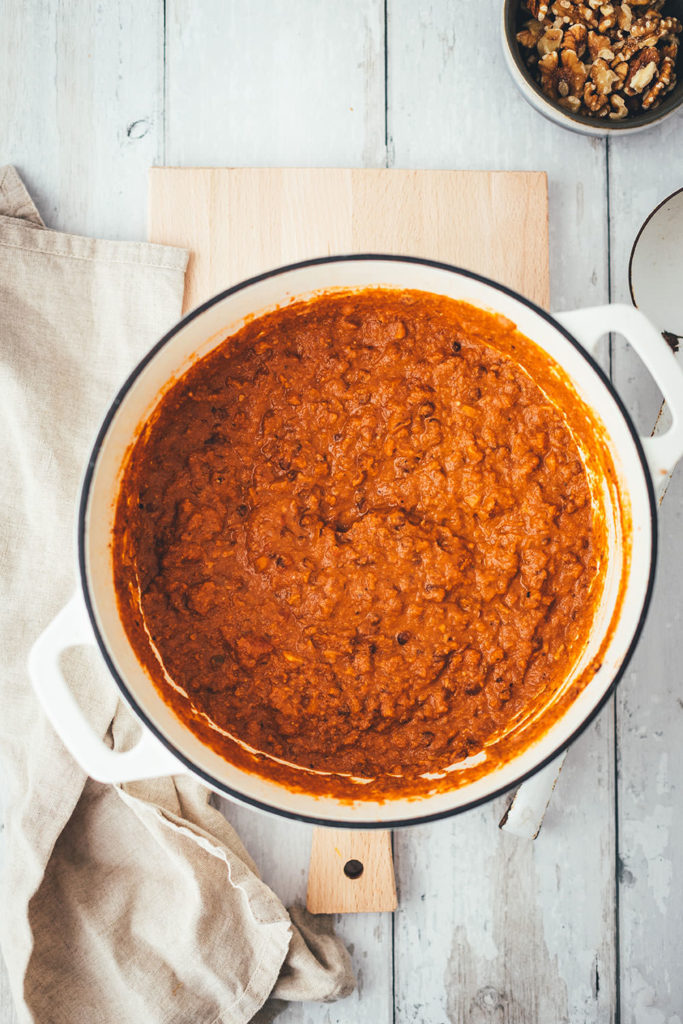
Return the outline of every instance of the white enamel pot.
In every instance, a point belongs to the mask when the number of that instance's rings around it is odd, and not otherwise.
[[[683,454],[683,373],[662,337],[637,309],[615,305],[550,316],[516,293],[482,277],[451,266],[420,259],[365,255],[317,259],[272,271],[232,287],[194,310],[158,342],[123,385],[101,427],[85,474],[78,520],[79,565],[82,589],[36,641],[28,661],[32,683],[49,719],[77,761],[98,781],[118,782],[190,771],[217,792],[272,812],[317,823],[368,828],[418,823],[456,813],[495,796],[542,767],[577,736],[599,710],[625,668],[643,625],[653,583],[656,553],[656,490]],[[504,314],[563,368],[580,396],[602,422],[623,495],[630,506],[631,536],[627,538],[612,524],[606,584],[585,659],[603,646],[601,666],[567,710],[538,741],[495,771],[459,788],[418,798],[349,802],[292,791],[275,782],[234,767],[202,743],[165,704],[136,657],[118,615],[109,544],[123,459],[139,428],[170,381],[241,326],[244,320],[290,300],[328,289],[374,286],[425,290]],[[124,754],[111,750],[93,733],[72,696],[59,664],[63,649],[85,643],[97,645],[130,708],[145,726],[139,745]],[[616,392],[591,356],[599,339],[611,330],[627,337],[660,387],[672,412],[671,430],[658,438],[640,438]],[[621,546],[631,540],[631,561],[621,558]]]

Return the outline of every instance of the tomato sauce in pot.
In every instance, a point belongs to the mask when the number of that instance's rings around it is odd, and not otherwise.
[[[373,289],[320,295],[253,320],[195,364],[166,391],[129,452],[120,485],[113,541],[113,560],[120,613],[133,647],[163,696],[189,728],[230,761],[298,788],[341,796],[405,795],[464,784],[513,755],[548,728],[591,675],[585,672],[561,701],[552,702],[586,646],[603,583],[606,545],[604,520],[576,437],[588,414],[557,366],[506,319],[461,302],[420,292]]]

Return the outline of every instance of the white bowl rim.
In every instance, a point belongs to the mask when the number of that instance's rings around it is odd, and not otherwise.
[[[277,267],[246,279],[218,293],[186,314],[151,348],[130,373],[113,400],[98,432],[85,470],[78,511],[77,537],[79,573],[84,601],[99,651],[125,700],[143,724],[169,752],[213,790],[237,802],[292,820],[333,828],[390,829],[423,824],[451,817],[486,803],[509,791],[544,768],[578,739],[605,706],[626,670],[640,638],[650,606],[655,577],[658,545],[657,505],[651,476],[639,433],[613,384],[593,357],[552,315],[518,292],[485,276],[452,264],[420,257],[377,253],[354,253],[345,255],[322,256]],[[360,816],[358,822],[336,820],[295,812],[255,798],[229,786],[198,766],[168,739],[141,707],[117,668],[99,627],[91,595],[87,569],[86,534],[89,495],[99,453],[115,414],[141,372],[163,347],[185,326],[222,300],[259,282],[302,268],[340,262],[363,261],[375,261],[379,264],[395,262],[415,264],[446,271],[483,283],[525,305],[563,336],[592,367],[616,404],[632,437],[645,479],[650,515],[651,537],[648,582],[638,620],[627,650],[617,671],[596,705],[567,739],[531,768],[492,792],[452,808],[395,820],[369,821]],[[416,807],[430,803],[427,797],[416,802]]]

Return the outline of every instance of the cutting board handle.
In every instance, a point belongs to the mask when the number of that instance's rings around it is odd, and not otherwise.
[[[352,829],[321,828],[314,828],[308,881],[307,908],[312,913],[347,913],[393,911],[398,907],[391,845],[391,833],[383,830],[359,831]]]

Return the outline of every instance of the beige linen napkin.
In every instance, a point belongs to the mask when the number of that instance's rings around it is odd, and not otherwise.
[[[278,1005],[267,998],[334,1000],[354,987],[348,957],[325,923],[293,910],[295,927],[282,904],[258,877],[254,865],[231,826],[209,803],[208,790],[186,776],[113,787],[88,780],[48,725],[29,687],[25,659],[34,639],[70,597],[75,587],[75,510],[80,478],[96,429],[117,387],[137,360],[180,314],[187,253],[157,245],[90,240],[47,230],[15,170],[0,167],[0,426],[4,456],[0,500],[0,568],[4,585],[1,614],[0,744],[6,817],[1,941],[20,1018],[40,1024],[213,1024],[271,1018]],[[117,747],[125,747],[139,727],[119,699],[114,683],[93,652],[88,661],[74,655],[68,660],[67,675],[92,724]]]

